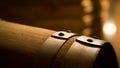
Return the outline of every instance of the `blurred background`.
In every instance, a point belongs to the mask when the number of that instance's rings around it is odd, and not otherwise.
[[[41,27],[49,29],[58,30],[70,30],[77,33],[82,34],[82,31],[84,34],[91,35],[99,35],[97,36],[101,37],[101,20],[100,16],[101,10],[101,6],[99,0],[66,0],[1,0],[0,5],[0,18],[1,18],[5,20],[20,23],[33,26]],[[107,10],[109,9],[107,8],[106,8]],[[98,27],[97,29],[95,28]]]
[[[119,43],[120,37],[120,33],[119,29],[120,29],[119,25],[120,21],[120,0],[0,0],[0,17],[1,19],[9,21],[27,25],[39,27],[55,30],[57,31],[62,30],[70,30],[73,32],[78,33],[82,35],[85,35],[102,39],[106,40],[112,43],[115,49],[117,54],[118,60],[120,63],[120,49],[119,51],[120,45],[120,41]]]

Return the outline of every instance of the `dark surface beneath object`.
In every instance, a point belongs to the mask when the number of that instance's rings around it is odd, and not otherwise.
[[[6,49],[8,50],[4,49],[0,49],[0,68],[35,68],[33,67],[34,61],[34,56],[30,55],[22,54],[24,53],[19,53],[15,51],[13,51]]]
[[[97,62],[96,60],[95,66],[94,68],[96,68],[96,67],[99,68],[118,68],[118,63],[116,55],[112,46],[110,43],[105,43],[101,49],[97,57]]]

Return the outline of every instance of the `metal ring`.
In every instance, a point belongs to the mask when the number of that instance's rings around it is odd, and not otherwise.
[[[40,54],[39,58],[41,59],[38,59],[42,61],[43,62],[39,64],[43,65],[39,67],[44,68],[48,68],[49,66],[50,64],[51,66],[51,62],[56,55],[61,46],[70,38],[72,38],[70,37],[77,35],[75,33],[71,33],[64,31],[61,31],[57,32],[51,35],[52,36],[48,38],[44,43],[40,49]]]
[[[62,60],[62,64],[61,68],[99,68],[97,67],[104,68],[117,68],[117,63],[115,54],[113,49],[111,45],[105,41],[99,40],[100,39],[96,39],[89,37],[85,36],[81,36],[79,37],[78,37],[74,43],[72,45],[65,57],[63,61]],[[98,64],[96,67],[94,66],[96,63],[96,59]]]

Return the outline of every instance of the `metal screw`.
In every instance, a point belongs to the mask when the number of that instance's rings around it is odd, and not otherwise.
[[[87,39],[88,42],[93,42],[93,40],[91,39]]]
[[[64,34],[62,33],[57,34],[60,36],[64,36]]]

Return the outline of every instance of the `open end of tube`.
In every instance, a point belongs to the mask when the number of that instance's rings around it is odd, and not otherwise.
[[[97,57],[96,64],[95,62],[95,67],[93,68],[118,68],[118,65],[116,55],[114,50],[111,44],[109,43],[105,43],[101,49]]]

